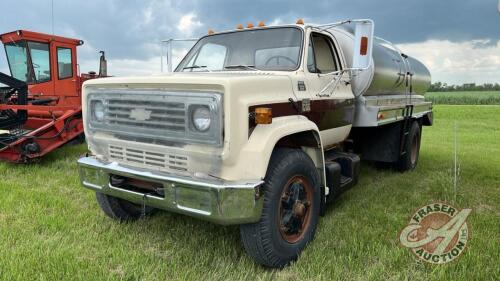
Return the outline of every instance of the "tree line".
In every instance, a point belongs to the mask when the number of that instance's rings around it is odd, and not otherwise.
[[[465,91],[500,91],[500,84],[496,83],[495,84],[491,83],[480,84],[472,83],[468,83],[460,85],[449,85],[446,83],[438,82],[434,82],[436,83],[432,83],[428,91],[431,92],[442,92]]]

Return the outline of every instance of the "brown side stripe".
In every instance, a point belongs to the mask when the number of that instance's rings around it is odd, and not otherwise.
[[[320,100],[311,100],[310,102],[311,110],[306,112],[298,113],[291,102],[287,102],[268,104],[256,105],[249,107],[249,112],[253,113],[257,107],[267,107],[272,109],[273,117],[278,117],[302,114],[317,125],[320,130],[325,130],[339,127],[352,124],[354,113],[354,99],[322,99]],[[302,107],[302,101],[294,102],[300,110]],[[250,129],[256,125],[251,117],[249,127]]]

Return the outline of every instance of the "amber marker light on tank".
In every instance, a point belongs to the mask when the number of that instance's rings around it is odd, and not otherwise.
[[[260,107],[255,109],[255,123],[258,124],[271,124],[272,122],[272,109],[270,108],[260,108]]]

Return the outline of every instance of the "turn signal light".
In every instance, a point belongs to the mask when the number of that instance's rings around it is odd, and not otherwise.
[[[385,114],[383,113],[378,113],[377,118],[378,120],[382,120],[385,119]]]
[[[272,122],[272,109],[270,108],[256,108],[255,111],[255,123],[258,124],[271,124]]]

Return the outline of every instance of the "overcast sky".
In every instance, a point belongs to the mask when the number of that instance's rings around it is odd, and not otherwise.
[[[54,0],[54,34],[85,40],[85,44],[79,48],[79,60],[82,71],[98,70],[98,50],[106,50],[109,66],[109,75],[146,75],[160,72],[160,40],[173,37],[198,37],[206,34],[208,28],[219,30],[233,29],[238,23],[258,22],[262,20],[268,24],[293,23],[298,18],[304,18],[306,22],[323,23],[349,18],[372,18],[375,22],[375,35],[396,43],[404,52],[421,60],[430,68],[434,81],[442,81],[450,84],[500,82],[500,14],[497,10],[497,0],[415,0],[411,1],[391,0],[351,0],[347,1],[333,0],[298,1],[292,0],[266,1],[257,0],[247,1],[214,0],[208,1],[176,1],[162,0],[154,1],[144,0],[138,1]],[[1,4],[0,33],[23,29],[51,33],[51,0],[3,0]],[[0,57],[0,71],[9,72],[3,53]]]

